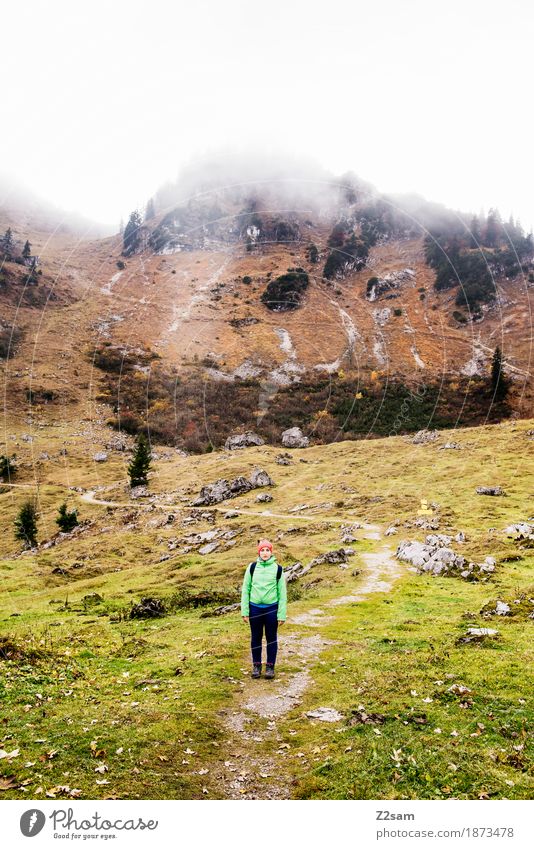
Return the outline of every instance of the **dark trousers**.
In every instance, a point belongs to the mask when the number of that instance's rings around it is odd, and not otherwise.
[[[261,663],[262,655],[262,640],[264,629],[267,647],[267,663],[275,665],[277,653],[277,634],[278,622],[277,618],[278,604],[275,603],[266,607],[260,607],[250,603],[249,623],[251,630],[251,643],[252,659],[253,663]]]

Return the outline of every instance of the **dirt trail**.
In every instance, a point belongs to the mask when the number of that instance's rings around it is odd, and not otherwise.
[[[291,799],[290,779],[283,763],[288,754],[285,748],[281,749],[276,720],[298,706],[304,694],[313,684],[311,668],[325,648],[334,643],[319,633],[321,628],[333,621],[337,606],[359,603],[372,593],[389,592],[402,573],[402,565],[395,559],[392,548],[384,543],[377,552],[361,552],[359,555],[365,567],[358,579],[357,589],[354,593],[328,600],[324,605],[293,616],[280,630],[280,644],[277,676],[274,681],[252,680],[247,673],[250,666],[248,644],[243,660],[243,678],[233,707],[219,712],[220,718],[229,735],[224,749],[230,754],[224,761],[213,764],[210,768],[211,775],[216,778],[222,797],[232,799]],[[235,511],[243,514],[268,515],[294,520],[319,520],[318,516],[309,517],[290,514],[263,512],[245,509]],[[133,502],[115,502],[95,498],[95,491],[88,491],[80,496],[85,502],[110,506],[127,506]],[[381,535],[379,526],[363,522],[363,539],[380,540]],[[342,524],[355,520],[323,517],[333,525]],[[257,749],[267,742],[271,753],[266,756]],[[297,666],[296,671],[284,672],[284,666]],[[167,510],[173,507],[168,504],[157,505]],[[226,511],[228,506],[214,508]]]
[[[329,600],[324,606],[332,612],[327,614],[323,608],[315,608],[290,618],[291,625],[284,625],[280,632],[279,673],[275,681],[245,679],[242,691],[236,698],[234,709],[221,712],[222,721],[228,732],[227,751],[232,753],[231,757],[218,767],[217,780],[227,799],[287,799],[291,797],[290,780],[284,767],[287,749],[280,748],[276,720],[296,707],[309,687],[313,685],[310,667],[316,662],[324,648],[334,643],[317,632],[334,619],[334,608],[340,605],[360,602],[373,592],[388,592],[402,572],[402,567],[394,558],[391,548],[385,544],[379,552],[360,554],[366,566],[356,593]],[[270,745],[271,755],[255,754],[253,749],[266,742]],[[294,673],[283,673],[284,665],[296,663],[298,667]],[[366,538],[377,538],[377,526],[365,525],[370,531]],[[302,634],[300,627],[313,628],[314,634]],[[298,629],[287,634],[286,629],[294,626]]]

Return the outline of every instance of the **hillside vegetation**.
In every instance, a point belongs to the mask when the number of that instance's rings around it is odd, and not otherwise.
[[[125,483],[129,452],[111,452],[107,463],[93,463],[95,431],[90,423],[75,436],[62,426],[36,430],[33,457],[46,448],[50,459],[19,467],[15,485],[0,490],[0,563],[3,590],[0,602],[0,641],[2,746],[0,785],[4,798],[461,798],[533,798],[533,644],[534,554],[530,541],[510,538],[503,529],[531,517],[534,492],[532,420],[443,431],[437,440],[419,445],[402,436],[316,446],[290,452],[289,466],[276,462],[280,450],[270,445],[188,458],[159,448],[146,495],[133,499]],[[249,680],[249,635],[236,610],[215,617],[215,608],[236,602],[244,568],[254,558],[257,538],[269,536],[284,567],[339,549],[346,534],[355,536],[347,568],[323,562],[289,585],[288,623],[281,629],[276,681]],[[466,541],[452,544],[471,561],[495,557],[496,569],[485,582],[418,574],[393,557],[400,539],[424,540],[429,531],[417,525],[423,498],[440,533],[464,533]],[[274,480],[269,505],[256,502],[257,489],[214,507],[190,507],[204,483],[245,475],[259,466]],[[39,548],[23,554],[13,535],[13,522],[23,499],[34,492],[38,476]],[[66,498],[82,522],[70,535],[56,536],[57,508]],[[160,601],[155,618],[131,618],[133,607],[146,597]],[[469,627],[496,628],[496,636],[462,643]],[[476,486],[501,485],[504,496],[477,496]],[[331,723],[306,715],[321,708],[337,711]],[[512,616],[491,615],[497,599],[510,605]],[[200,552],[207,539],[210,531],[218,546],[209,553]],[[452,438],[459,448],[442,448]],[[384,535],[393,523],[398,534]],[[68,441],[68,455],[57,452]]]

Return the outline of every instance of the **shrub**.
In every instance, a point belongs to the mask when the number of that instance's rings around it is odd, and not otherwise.
[[[24,542],[26,547],[33,547],[37,545],[37,526],[36,521],[38,516],[36,504],[31,500],[27,500],[21,507],[15,521],[15,538]]]
[[[58,515],[55,521],[62,532],[69,532],[79,524],[76,510],[68,511],[66,501],[58,509]]]

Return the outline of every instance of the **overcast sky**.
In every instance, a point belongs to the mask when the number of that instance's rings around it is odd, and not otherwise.
[[[126,0],[85,3],[27,0],[4,7],[2,14],[2,122],[0,170],[8,171],[50,201],[105,223],[116,224],[199,152],[244,148],[274,149],[311,157],[337,174],[352,170],[385,192],[414,191],[459,210],[476,211],[496,204],[507,217],[512,211],[528,229],[534,224],[534,193],[532,161],[532,46],[534,42],[534,5],[528,0],[446,0],[365,0],[292,0],[253,3],[248,0],[176,2]]]

